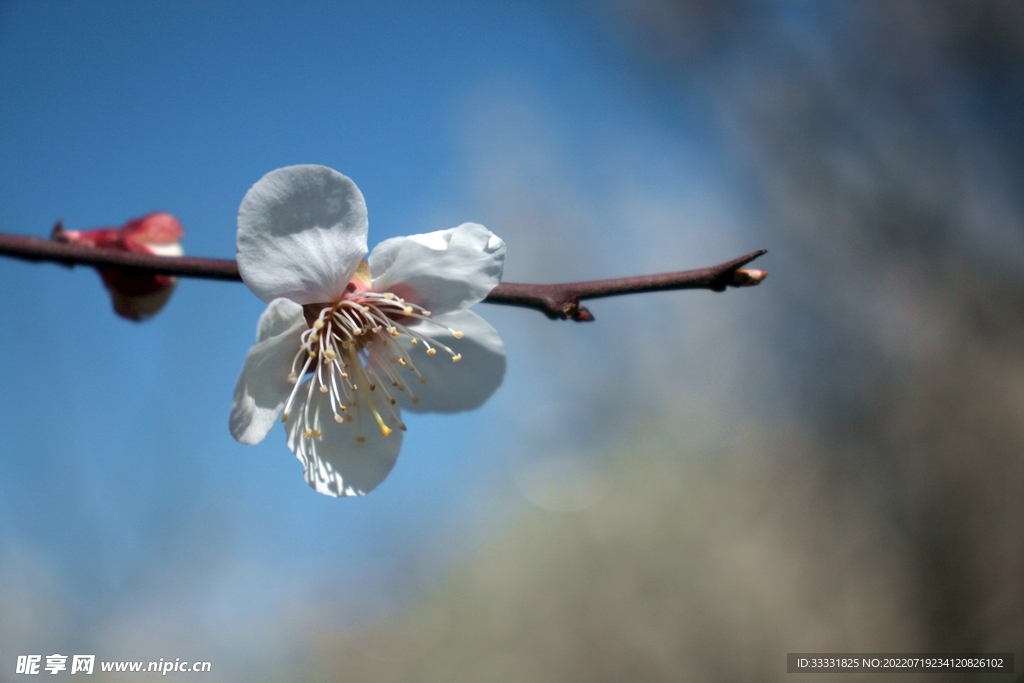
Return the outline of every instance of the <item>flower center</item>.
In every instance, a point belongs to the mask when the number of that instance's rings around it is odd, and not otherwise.
[[[409,351],[400,342],[407,337],[412,347],[422,346],[427,356],[434,356],[439,349],[450,355],[453,362],[461,361],[462,355],[410,326],[419,321],[428,321],[449,332],[458,340],[464,333],[443,326],[430,319],[430,312],[391,293],[361,291],[350,285],[348,293],[335,304],[307,304],[303,309],[310,326],[301,336],[299,349],[293,359],[289,378],[295,385],[282,413],[282,422],[290,420],[292,406],[301,386],[306,387],[306,401],[299,418],[303,438],[321,438],[320,416],[323,406],[328,405],[337,423],[356,422],[356,441],[362,443],[366,439],[363,429],[364,407],[385,438],[396,428],[405,431],[397,405],[397,392],[408,392],[411,402],[418,403],[419,399],[403,378],[411,375],[424,385],[427,381],[415,366]],[[299,379],[311,374],[308,382],[301,384]]]

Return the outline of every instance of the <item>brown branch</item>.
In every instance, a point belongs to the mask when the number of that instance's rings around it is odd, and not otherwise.
[[[745,269],[741,267],[767,252],[764,248],[721,264],[700,269],[659,274],[592,281],[541,285],[502,282],[485,300],[490,303],[530,307],[541,311],[550,318],[571,319],[582,322],[595,320],[588,309],[580,305],[581,300],[607,297],[625,294],[684,289],[709,289],[715,291],[723,291],[728,287],[741,287],[757,285],[768,275],[768,271],[756,269]]]
[[[56,262],[71,267],[78,264],[126,270],[155,275],[159,274],[220,280],[241,281],[236,262],[232,260],[191,257],[168,257],[108,249],[100,249],[78,244],[72,244],[31,237],[0,233],[0,254],[34,262],[45,261]]]
[[[708,289],[722,292],[728,287],[756,286],[769,274],[766,270],[741,268],[765,253],[767,249],[761,249],[718,265],[694,270],[651,275],[582,282],[543,285],[502,282],[483,301],[490,303],[535,308],[551,318],[571,319],[583,322],[595,320],[589,310],[580,305],[581,300],[635,293],[683,289]],[[45,261],[56,262],[71,267],[77,264],[147,273],[232,281],[241,281],[236,262],[232,260],[191,257],[170,257],[94,248],[76,244],[69,244],[38,238],[0,233],[0,255],[36,262]]]

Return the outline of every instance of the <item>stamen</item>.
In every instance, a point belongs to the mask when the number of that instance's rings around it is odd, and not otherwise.
[[[384,438],[393,432],[392,424],[404,431],[408,428],[401,420],[395,391],[408,391],[411,402],[417,405],[420,401],[400,376],[399,366],[413,372],[424,385],[428,381],[416,368],[408,347],[402,344],[388,344],[388,339],[407,338],[411,347],[423,344],[426,355],[434,357],[439,348],[449,354],[453,362],[459,362],[463,356],[418,328],[412,329],[410,320],[427,322],[451,334],[454,339],[463,339],[464,333],[429,319],[431,312],[390,292],[368,292],[350,288],[341,300],[323,308],[310,327],[300,335],[300,346],[293,359],[288,378],[294,383],[280,419],[285,423],[292,418],[292,408],[304,377],[308,376],[305,401],[297,427],[304,439],[321,439],[320,410],[329,410],[337,424],[356,422],[355,439],[358,444],[366,441],[362,420],[362,406],[367,406]],[[328,394],[326,405],[323,399],[313,397]],[[356,400],[360,392],[366,401]]]

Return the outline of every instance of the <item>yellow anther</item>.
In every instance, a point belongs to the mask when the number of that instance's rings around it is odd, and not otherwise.
[[[396,298],[396,295],[390,292],[387,292],[383,294],[384,299],[392,300]]]
[[[399,332],[397,328],[392,327],[391,329],[390,327],[390,332],[391,336],[396,337],[398,337],[400,333]],[[415,339],[414,342],[415,344]]]
[[[426,310],[422,310],[422,315],[426,316],[430,316],[431,314],[431,312]]]
[[[411,397],[411,400],[413,404],[417,404],[420,402],[420,398],[419,397],[414,395],[414,396]]]
[[[355,441],[358,443],[363,443],[367,440],[365,436],[360,434],[355,437]]]
[[[456,330],[457,331],[452,331],[453,336],[457,339],[461,339],[464,337],[464,333],[462,331],[458,331]]]
[[[313,434],[313,430],[308,428],[304,430],[303,435],[304,438],[309,439]]]
[[[459,362],[462,358],[462,354],[460,353],[455,355],[452,358],[452,362],[455,363]]]
[[[321,384],[318,390],[322,393],[327,393],[329,388],[325,385]]]
[[[289,413],[285,412],[286,413],[282,413],[281,419],[282,423],[286,423],[290,417]]]
[[[333,360],[337,358],[337,354],[331,348],[325,349],[324,356],[329,360]]]
[[[411,337],[411,344],[414,345],[418,345],[418,339],[414,337]]]
[[[404,366],[406,365],[405,359],[399,358],[397,362],[401,365]]]
[[[412,314],[414,309],[410,306],[405,306],[403,309],[403,314],[408,315]]]
[[[294,382],[297,380],[297,374],[293,371],[289,373],[288,378],[289,381]]]
[[[319,339],[319,335],[318,333],[315,329],[310,336],[309,338],[311,342],[317,342]]]
[[[319,430],[313,430],[312,433],[313,438],[317,438],[318,439],[322,437],[322,432]]]
[[[383,424],[379,424],[383,437],[387,437],[392,433],[392,429],[390,429],[387,425]]]
[[[322,318],[319,318],[314,322],[313,329],[317,331],[321,330],[324,326],[324,322]]]
[[[341,415],[335,412],[334,417],[335,421],[339,423],[343,423],[345,418]]]
[[[346,406],[339,404],[338,409],[342,411],[342,412],[346,412],[347,410]]]
[[[434,348],[427,348],[426,352],[428,356],[434,356],[436,353],[436,349]]]

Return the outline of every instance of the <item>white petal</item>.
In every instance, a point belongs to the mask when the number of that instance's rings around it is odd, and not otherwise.
[[[257,342],[250,348],[235,390],[229,424],[232,435],[241,443],[251,445],[261,442],[274,424],[294,385],[288,380],[292,360],[299,347],[301,334],[307,327],[300,307],[292,302],[282,299],[273,302],[261,316],[257,330]]]
[[[330,410],[328,399],[315,392],[313,401],[322,401],[319,428],[323,434],[318,438],[303,438],[302,432],[305,426],[299,418],[305,408],[307,392],[307,385],[300,387],[295,403],[290,410],[292,417],[285,425],[288,432],[288,446],[303,465],[305,479],[317,492],[334,497],[362,495],[372,490],[385,479],[395,464],[402,442],[403,431],[394,429],[389,436],[384,437],[370,413],[361,415],[362,429],[360,433],[358,420],[341,423],[336,422]],[[366,437],[362,443],[356,440],[359,433]],[[314,418],[314,406],[310,407],[310,419]],[[357,407],[350,407],[349,412],[354,413]]]
[[[237,241],[238,267],[244,282],[258,297],[267,302],[283,296],[300,304],[337,301],[366,252],[367,216],[364,198],[355,184],[347,177],[325,166],[302,165],[281,168],[267,174],[247,191],[239,209]]]
[[[421,322],[409,329],[425,334],[463,356],[458,362],[453,362],[451,355],[439,348],[434,356],[427,355],[423,342],[413,346],[406,337],[402,342],[417,369],[427,382],[419,383],[414,374],[409,372],[408,388],[419,398],[419,403],[412,403],[408,391],[395,393],[402,407],[413,412],[458,412],[477,408],[489,398],[503,381],[506,365],[506,358],[503,344],[495,329],[479,316],[470,311],[464,310],[442,316],[432,316],[436,323],[464,333],[463,339],[457,339],[450,331],[433,323]]]
[[[292,327],[297,323],[304,320],[302,307],[289,299],[281,298],[272,301],[258,320],[256,342],[260,342],[270,337],[278,335]]]
[[[500,282],[506,248],[503,241],[480,224],[467,223],[455,228],[419,235],[385,240],[375,247],[369,258],[374,291],[392,292],[424,307],[436,314],[442,314],[468,307],[482,300]]]

